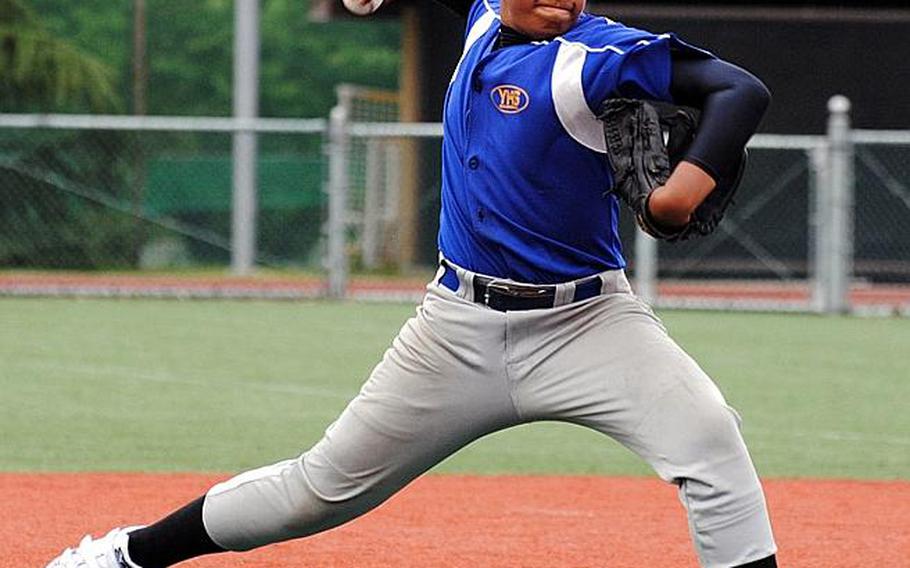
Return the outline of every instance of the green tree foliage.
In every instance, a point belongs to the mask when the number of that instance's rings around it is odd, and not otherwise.
[[[103,268],[133,266],[149,233],[142,219],[145,148],[137,133],[90,131],[8,131],[0,132],[0,266]],[[105,113],[126,111],[132,85],[132,1],[0,0],[0,112],[54,112]],[[395,21],[358,19],[321,24],[308,21],[307,0],[262,0],[260,106],[263,117],[325,117],[335,101],[334,85],[343,81],[393,89],[397,84],[400,29]],[[164,115],[227,115],[231,114],[234,4],[231,0],[147,0],[148,113]],[[305,208],[262,210],[261,223],[278,227],[318,225],[321,203]],[[298,140],[298,152],[319,155],[318,137]],[[310,245],[290,240],[284,231],[273,232],[279,244],[305,251]],[[227,232],[228,214],[221,212],[207,212],[221,233]],[[230,137],[220,137],[221,143],[205,145],[206,152],[228,153]],[[193,150],[194,138],[184,137],[168,149]],[[192,224],[200,219],[186,218],[178,220]]]
[[[93,131],[84,131],[73,133],[50,133],[18,141],[14,144],[0,142],[0,155],[8,155],[0,164],[0,267],[97,268],[125,267],[134,264],[135,221],[130,215],[110,207],[111,203],[123,202],[129,186],[130,165],[124,157],[97,153],[95,149],[104,143],[122,149],[130,147],[131,141],[128,133]]]
[[[120,107],[116,93],[112,68],[96,57],[81,49],[74,43],[60,38],[47,29],[33,10],[22,0],[0,0],[0,110],[8,112],[12,111],[81,108],[96,111],[112,111]]]
[[[112,216],[99,200],[118,198],[115,192],[98,191],[94,188],[129,187],[124,181],[128,171],[109,156],[88,151],[100,140],[122,151],[130,146],[122,133],[68,132],[24,133],[20,131],[5,131],[0,134],[0,266],[46,266],[69,267],[107,266],[131,261],[130,236],[132,225],[127,215]],[[79,46],[80,42],[66,39],[47,25],[42,13],[33,9],[23,0],[0,0],[0,112],[50,111],[115,112],[121,110],[114,67]]]
[[[308,22],[308,0],[261,0],[261,28],[260,111],[263,116],[286,117],[325,117],[335,100],[334,84],[348,82],[395,89],[398,77],[400,28],[396,21],[377,19],[354,19],[325,23]],[[229,0],[147,0],[148,114],[183,115],[230,115],[232,107],[233,2]],[[81,46],[116,70],[116,90],[126,100],[131,88],[131,64],[132,2],[29,0],[49,29]]]
[[[306,14],[308,2],[296,0],[265,0],[263,4],[262,91],[261,107],[263,116],[325,116],[335,101],[334,85],[343,82],[397,89],[399,63],[400,27],[397,22],[366,18],[357,18],[321,24],[308,22]]]

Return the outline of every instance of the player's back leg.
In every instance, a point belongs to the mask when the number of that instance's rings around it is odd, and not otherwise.
[[[526,372],[517,399],[527,419],[559,419],[591,427],[621,442],[648,462],[662,478],[679,486],[679,496],[687,510],[696,551],[704,566],[738,566],[773,554],[775,549],[761,486],[740,432],[738,416],[703,370],[669,337],[659,319],[631,293],[620,293],[593,299],[587,306],[568,305],[550,314],[527,314],[512,318],[513,337],[528,337],[528,343],[512,345],[514,360],[519,361]],[[520,333],[524,326],[532,326],[540,332],[538,337]]]

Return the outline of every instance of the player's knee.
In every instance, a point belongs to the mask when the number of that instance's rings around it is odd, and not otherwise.
[[[304,475],[300,485],[300,490],[294,493],[293,498],[285,504],[283,521],[284,529],[291,538],[296,538],[314,534],[341,524],[358,516],[360,512],[352,510],[352,502],[336,498],[332,495],[316,489],[308,478]]]
[[[708,456],[716,455],[723,456],[731,453],[745,453],[745,447],[740,430],[741,419],[734,409],[723,403],[719,402],[699,409],[693,419],[687,434],[689,438],[689,446],[697,455]]]
[[[204,522],[211,537],[224,548],[237,551],[247,550],[275,542],[311,535],[339,525],[364,513],[383,500],[373,491],[337,470],[316,451],[311,450],[300,457],[246,472],[214,487],[207,494],[204,512]]]
[[[327,504],[350,502],[369,492],[381,477],[378,473],[378,468],[373,471],[365,470],[361,471],[350,467],[344,467],[338,462],[345,463],[345,458],[337,452],[333,452],[331,444],[323,440],[300,458],[300,468],[308,486],[319,499]]]
[[[297,497],[294,503],[290,504],[286,521],[287,529],[297,536],[305,536],[337,526],[362,515],[382,502],[387,496],[370,481],[346,474],[338,469],[317,447],[301,456],[297,467],[300,475],[299,484],[302,490],[296,493]]]
[[[364,513],[372,507],[363,489],[351,479],[347,479],[329,465],[314,458],[310,451],[286,466],[281,476],[272,478],[259,491],[260,495],[268,497],[269,507],[269,524],[275,524],[267,541],[271,542],[309,536],[342,524]]]
[[[709,472],[727,468],[734,464],[741,466],[749,460],[746,448],[740,432],[738,414],[725,403],[719,392],[686,390],[678,396],[667,396],[660,406],[641,423],[637,432],[645,447],[644,454],[661,477],[668,481],[702,476]]]
[[[675,481],[680,487],[682,497],[690,513],[694,512],[700,524],[700,529],[709,532],[729,524],[749,523],[766,515],[764,497],[758,477],[741,434],[739,416],[733,409],[722,402],[704,409],[690,433],[689,463],[680,469],[681,474]]]

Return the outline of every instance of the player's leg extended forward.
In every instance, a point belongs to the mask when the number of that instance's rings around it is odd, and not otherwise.
[[[712,381],[670,337],[653,313],[630,293],[622,292],[554,309],[510,314],[508,347],[511,377],[521,377],[517,401],[525,419],[563,419],[589,426],[613,437],[644,458],[663,479],[676,483],[688,513],[693,539],[702,564],[713,568],[736,566],[769,556],[775,549],[761,486],[739,430],[738,418]]]
[[[344,523],[376,506],[411,480],[469,442],[489,432],[514,424],[517,419],[504,376],[502,356],[505,316],[432,288],[417,315],[406,323],[358,395],[314,447],[298,458],[244,473],[211,489],[205,500],[203,517],[207,532],[217,544],[230,550],[245,550],[269,543],[307,535]]]

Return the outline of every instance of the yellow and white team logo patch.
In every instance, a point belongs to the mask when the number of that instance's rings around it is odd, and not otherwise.
[[[521,87],[514,85],[500,85],[493,88],[490,93],[491,99],[499,111],[508,114],[516,114],[526,109],[530,101],[528,93]]]

